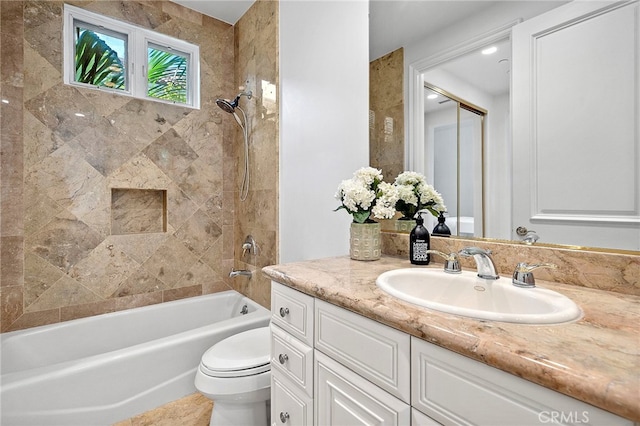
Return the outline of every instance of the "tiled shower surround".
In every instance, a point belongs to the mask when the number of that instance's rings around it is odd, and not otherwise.
[[[268,304],[269,282],[257,274],[251,285],[227,278],[232,266],[257,268],[276,262],[277,108],[269,104],[275,115],[259,114],[264,104],[261,87],[277,84],[277,3],[259,0],[234,27],[167,1],[72,1],[68,3],[200,45],[201,75],[201,110],[197,110],[62,84],[62,1],[1,1],[0,17],[1,47],[2,134],[0,235],[1,239],[1,331],[8,331],[224,290],[235,287],[262,303]],[[215,106],[216,97],[234,97],[247,79],[256,97],[244,106],[251,119],[253,174],[269,169],[269,175],[256,179],[248,200],[238,205],[238,184],[241,171],[242,139],[234,118]],[[251,259],[240,259],[238,244],[248,232],[260,233],[261,255]],[[256,212],[268,215],[266,227],[251,221],[262,219]]]

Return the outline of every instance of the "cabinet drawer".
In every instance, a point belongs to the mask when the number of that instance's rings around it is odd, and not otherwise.
[[[392,328],[320,300],[316,300],[315,315],[315,347],[382,388],[406,403],[410,403],[410,339],[408,335]]]
[[[304,344],[291,336],[272,323],[271,328],[271,362],[272,368],[278,368],[287,377],[293,382],[304,390],[310,396],[312,396],[313,386],[312,387],[313,367],[313,351],[311,347]]]
[[[297,387],[288,382],[279,370],[272,370],[271,383],[271,426],[313,426],[313,402],[311,398],[297,390]]]
[[[411,342],[413,379],[412,388],[412,406],[443,424],[510,426],[543,424],[584,425],[600,425],[604,426],[623,425],[633,426],[633,422],[567,396],[432,344],[414,337]]]
[[[276,324],[289,333],[311,346],[313,343],[313,314],[314,298],[278,283],[272,282],[271,304],[272,318],[272,322]]]
[[[315,399],[316,425],[348,425],[352,426],[365,425],[382,425],[386,426],[410,424],[410,406],[379,388],[372,385],[364,379],[322,353],[316,351],[315,358],[315,378],[316,388]]]

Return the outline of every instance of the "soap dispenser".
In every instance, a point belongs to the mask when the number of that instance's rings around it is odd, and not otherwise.
[[[430,246],[430,236],[428,230],[423,226],[424,220],[419,212],[416,221],[416,225],[410,233],[410,245],[409,249],[410,255],[410,263],[418,265],[428,265],[430,261],[430,256],[429,252]]]
[[[438,224],[434,227],[433,232],[432,230],[433,235],[443,236],[447,237],[451,235],[451,233],[450,229],[445,223],[446,219],[443,214],[443,212],[440,212],[438,218]]]

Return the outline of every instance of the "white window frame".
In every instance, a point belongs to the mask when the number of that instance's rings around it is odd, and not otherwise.
[[[189,43],[185,41],[101,15],[73,6],[65,4],[64,9],[63,40],[64,44],[63,63],[64,84],[99,90],[126,96],[153,101],[200,109],[200,73],[199,46]],[[105,87],[100,87],[75,81],[75,43],[74,30],[76,21],[122,34],[127,36],[125,89],[112,89]],[[169,50],[173,50],[183,56],[187,56],[187,103],[174,102],[147,96],[147,78],[148,60],[147,51],[149,44]]]

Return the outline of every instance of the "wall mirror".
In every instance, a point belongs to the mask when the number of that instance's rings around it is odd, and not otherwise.
[[[484,226],[476,236],[521,242],[532,234],[539,244],[546,243],[631,251],[640,251],[640,110],[640,48],[637,36],[640,24],[637,1],[621,2],[572,2],[521,23],[513,22],[439,54],[409,64],[407,75],[408,91],[407,95],[406,168],[428,173],[423,151],[427,148],[425,114],[427,107],[424,84],[429,84],[472,101],[487,111],[484,152]],[[451,72],[450,64],[495,44],[509,46],[506,50],[515,54],[505,65],[510,88],[506,95],[491,94],[488,102],[466,95],[472,88],[471,78]],[[578,47],[587,53],[577,57],[570,56]],[[466,67],[471,73],[479,74],[478,68]],[[456,86],[453,80],[460,80],[464,85]],[[487,89],[481,85],[475,89]]]

